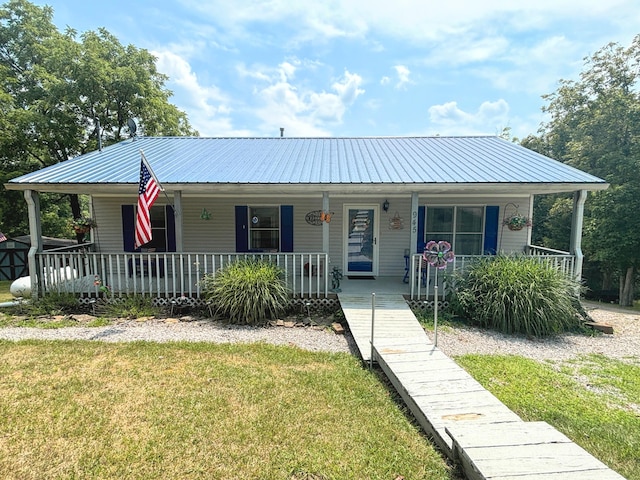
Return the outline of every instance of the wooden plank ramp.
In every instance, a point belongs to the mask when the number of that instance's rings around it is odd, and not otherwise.
[[[407,342],[430,343],[429,339],[404,299],[402,295],[375,295],[375,314],[374,338],[397,338]],[[370,361],[371,343],[372,294],[344,294],[340,293],[338,297],[350,330],[364,361]]]
[[[531,480],[535,479],[554,480],[619,480],[624,478],[609,468],[561,433],[545,422],[523,422],[519,423],[495,424],[480,428],[465,426],[453,426],[446,429],[454,440],[454,459],[461,463],[468,479],[473,480],[491,479],[496,480]]]
[[[364,360],[369,361],[372,355],[423,429],[446,455],[460,463],[468,479],[525,480],[536,478],[552,480],[561,479],[624,479],[614,472],[545,422],[524,422],[462,368],[433,345],[401,295],[376,295],[372,351],[371,344],[372,295],[339,294],[339,299],[352,335]]]

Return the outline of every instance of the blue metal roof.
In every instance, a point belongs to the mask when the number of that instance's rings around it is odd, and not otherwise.
[[[162,185],[177,184],[257,184],[261,185],[288,184],[391,184],[547,183],[586,184],[598,189],[607,186],[603,180],[495,136],[473,137],[375,137],[353,138],[221,138],[183,137],[143,137],[127,140],[11,180],[7,187],[19,189],[29,185],[138,184],[141,149]]]

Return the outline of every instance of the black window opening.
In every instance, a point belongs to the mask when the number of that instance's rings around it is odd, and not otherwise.
[[[294,252],[294,209],[292,205],[269,206],[257,206],[235,205],[235,226],[236,252]]]
[[[249,251],[268,252],[276,252],[280,250],[280,211],[279,207],[273,206],[261,206],[257,207],[249,207],[248,211],[249,215],[249,220],[248,224],[249,230]]]
[[[162,252],[175,252],[176,248],[174,211],[172,206],[164,205],[152,206],[150,210],[150,214],[152,233],[152,240],[138,249],[135,248],[135,237],[136,205],[121,205],[122,217],[123,239],[123,248],[125,252],[131,252],[138,251],[147,252],[151,251]]]
[[[456,206],[427,206],[426,213],[425,243],[432,241],[448,241],[452,246],[452,250],[458,255],[482,255],[484,246],[484,227],[485,209],[481,206],[466,206],[462,207]]]
[[[167,231],[166,210],[164,206],[152,206],[150,210],[150,217],[152,237],[151,241],[141,246],[141,251],[154,252],[154,251],[161,252],[167,252]]]

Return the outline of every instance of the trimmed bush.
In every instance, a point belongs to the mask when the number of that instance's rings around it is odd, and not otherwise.
[[[202,290],[205,298],[212,303],[215,312],[227,318],[231,323],[252,325],[264,323],[269,319],[277,317],[286,311],[290,302],[290,293],[284,280],[284,271],[276,265],[266,260],[239,260],[218,271],[213,275],[206,275],[201,282]]]
[[[530,256],[513,256],[497,255],[492,257],[484,257],[473,263],[461,276],[456,279],[451,300],[451,304],[456,314],[463,316],[482,327],[494,329],[504,333],[518,333],[536,337],[542,337],[580,328],[580,306],[577,296],[579,285],[548,263]]]

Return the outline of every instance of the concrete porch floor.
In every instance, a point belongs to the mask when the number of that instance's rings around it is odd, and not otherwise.
[[[395,294],[408,295],[410,291],[409,283],[403,283],[401,276],[385,276],[372,278],[348,278],[345,276],[342,280],[340,286],[343,294],[369,294],[373,293],[380,294]]]

